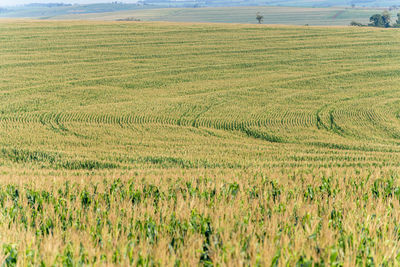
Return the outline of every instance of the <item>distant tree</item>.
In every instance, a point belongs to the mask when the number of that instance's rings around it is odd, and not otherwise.
[[[370,26],[379,27],[383,27],[384,24],[383,21],[382,15],[378,14],[374,14],[374,15],[370,17],[370,22],[372,22],[368,25]]]
[[[360,27],[365,26],[364,24],[354,21],[353,20],[350,24],[350,26],[356,26]]]
[[[391,19],[391,15],[388,11],[384,11],[382,15],[383,20],[384,24],[384,27],[388,28],[389,26],[390,28]]]
[[[259,24],[261,24],[264,18],[259,12],[256,14],[256,20],[257,20]]]
[[[353,8],[355,8],[355,4],[354,3],[350,6]]]
[[[116,21],[139,21],[141,20],[133,17],[128,17],[126,18],[116,19]]]
[[[398,28],[400,28],[400,13],[397,14],[397,19],[395,25],[394,23],[393,27]]]
[[[381,14],[376,14],[370,17],[370,22],[369,26],[379,27],[383,27],[387,28],[390,27],[391,17],[390,13],[387,11],[385,11]]]

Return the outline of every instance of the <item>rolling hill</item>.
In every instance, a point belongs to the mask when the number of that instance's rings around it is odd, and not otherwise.
[[[383,9],[371,8],[344,8],[340,7],[322,8],[286,7],[210,7],[208,8],[173,8],[134,10],[114,12],[83,14],[61,15],[48,18],[54,20],[104,20],[106,21],[130,19],[145,21],[195,22],[228,23],[242,23],[257,24],[256,16],[257,12],[263,15],[263,24],[310,25],[319,26],[323,25],[330,26],[348,25],[354,20],[365,24],[369,23],[369,19],[373,14],[382,13]],[[396,18],[397,10],[392,10],[391,15]]]
[[[0,258],[6,265],[66,265],[136,265],[140,266],[193,265],[267,265],[310,266],[399,265],[400,144],[400,92],[399,87],[400,31],[395,29],[344,27],[267,26],[263,25],[141,22],[2,20],[0,55]]]

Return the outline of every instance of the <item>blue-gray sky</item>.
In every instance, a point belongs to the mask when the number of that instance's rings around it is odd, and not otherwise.
[[[32,3],[61,3],[59,2],[66,3],[73,3],[83,4],[94,3],[110,3],[116,0],[0,0],[0,6],[12,6],[25,4]],[[131,3],[135,3],[138,1],[136,0],[118,0],[118,2]]]

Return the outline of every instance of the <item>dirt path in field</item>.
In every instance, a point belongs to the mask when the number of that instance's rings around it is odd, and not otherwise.
[[[334,15],[330,18],[335,19],[336,19],[342,14],[346,11],[342,10],[340,11],[339,11]]]

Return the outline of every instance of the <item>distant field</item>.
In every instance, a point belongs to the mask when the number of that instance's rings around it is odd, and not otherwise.
[[[1,2],[0,5],[0,17],[13,18],[46,18],[59,15],[72,14],[92,13],[107,12],[112,12],[124,10],[129,10],[142,8],[136,4],[124,4],[112,2],[108,3],[90,4],[83,5],[61,4],[54,3],[44,4],[33,4],[22,6],[9,6],[3,7]]]
[[[154,9],[122,11],[105,13],[79,14],[73,15],[64,15],[51,17],[48,19],[58,19],[97,20],[111,20],[122,19],[131,17],[146,21],[161,21],[184,22],[201,22],[224,23],[257,23],[255,18],[258,11],[264,16],[264,24],[315,25],[348,25],[353,20],[364,23],[368,23],[370,16],[377,13],[381,13],[383,9],[349,8],[336,7],[328,8],[281,7],[211,7],[209,8],[174,8]],[[394,17],[396,12],[392,11]]]
[[[399,265],[400,171],[400,31],[396,29],[341,27],[317,27],[143,22],[58,21],[28,21],[2,20],[0,24],[0,205],[0,259],[10,265],[144,265],[165,266],[222,265],[313,266]]]

